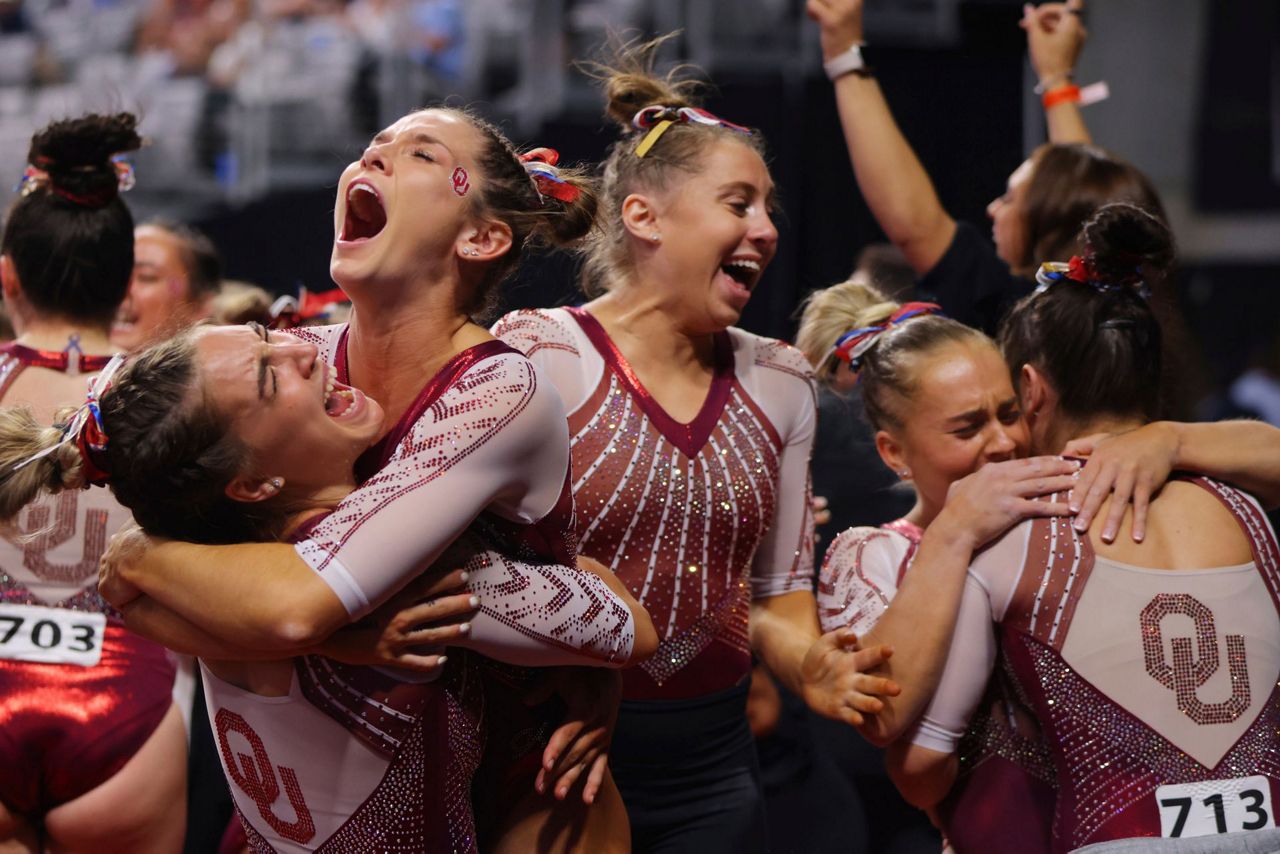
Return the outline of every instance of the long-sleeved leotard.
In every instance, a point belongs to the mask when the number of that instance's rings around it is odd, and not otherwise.
[[[1245,565],[1202,570],[1143,569],[1096,557],[1088,536],[1077,535],[1067,519],[1039,519],[1021,523],[979,555],[971,567],[944,677],[915,737],[917,745],[943,752],[952,750],[977,701],[976,692],[992,668],[999,647],[1041,725],[1054,762],[1059,790],[1053,833],[1053,851],[1067,851],[1087,844],[1139,836],[1191,836],[1272,827],[1280,788],[1280,760],[1274,741],[1280,722],[1280,554],[1266,516],[1250,496],[1207,479],[1194,479],[1226,505],[1249,538],[1255,561]]]
[[[1055,794],[1052,765],[1047,750],[1023,700],[1002,672],[993,673],[957,750],[960,755],[960,776],[946,798],[935,808],[935,817],[947,838],[949,849],[961,854],[1037,854],[1048,850]],[[875,528],[852,528],[838,535],[829,546],[819,577],[817,594],[820,622],[824,632],[850,626],[861,636],[872,629],[889,606],[913,560],[924,531],[906,518]]]
[[[636,629],[629,609],[592,573],[577,570],[566,428],[560,399],[529,360],[495,340],[464,351],[439,370],[391,432],[356,464],[363,483],[330,514],[309,529],[296,549],[338,596],[356,620],[434,562],[465,531],[469,588],[482,602],[467,646],[511,663],[545,666],[627,660]],[[347,382],[345,326],[297,330],[321,345],[321,357],[337,365],[339,381]]]
[[[583,553],[612,568],[650,613],[661,640],[658,650],[647,662],[624,673],[624,697],[631,699],[678,699],[713,693],[738,683],[750,670],[748,619],[751,600],[811,588],[812,540],[808,463],[814,435],[815,407],[811,373],[802,355],[786,344],[733,329],[715,336],[716,369],[708,397],[695,419],[686,425],[673,420],[646,391],[598,322],[583,309],[514,312],[497,323],[495,334],[528,355],[555,385],[568,409],[578,533]]]
[[[408,413],[356,466],[364,481],[336,510],[303,530],[296,547],[356,617],[380,603],[439,556],[469,552],[470,588],[481,596],[482,613],[473,620],[469,647],[514,663],[560,664],[626,660],[635,636],[631,611],[596,575],[575,569],[565,421],[557,398],[528,360],[496,341],[464,350],[429,381]],[[255,851],[471,851],[476,845],[469,789],[484,746],[486,689],[471,652],[451,653],[445,677],[437,682],[413,682],[403,674],[343,665],[315,655],[294,660],[287,697],[262,697],[210,675],[209,708],[232,793]],[[306,331],[346,382],[345,328],[331,327]]]
[[[132,634],[97,592],[98,564],[109,536],[130,520],[130,513],[105,489],[70,490],[24,509],[0,543],[0,801],[12,811],[35,816],[89,791],[113,776],[148,740],[172,705],[176,669],[175,660],[163,647]],[[10,344],[0,347],[0,397],[5,397],[15,379],[27,366],[68,371],[69,356]],[[110,357],[77,356],[71,370],[88,374],[101,370]]]

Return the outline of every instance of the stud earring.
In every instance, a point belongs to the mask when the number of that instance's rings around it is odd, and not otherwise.
[[[280,477],[271,478],[268,483],[273,491],[277,491],[283,487],[283,481]]]
[[[652,242],[656,244],[661,242],[661,235],[656,232],[650,234],[649,238]]]
[[[911,477],[911,473],[909,469],[902,469],[897,472],[898,476],[904,479],[908,479]]]
[[[464,247],[462,251],[464,255],[471,256],[478,256],[478,250],[470,247]]]

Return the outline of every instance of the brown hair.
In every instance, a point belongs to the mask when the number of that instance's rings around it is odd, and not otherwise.
[[[919,359],[950,343],[973,342],[995,347],[994,342],[980,331],[939,314],[914,317],[885,331],[862,357],[858,378],[866,417],[873,429],[901,428],[903,421],[903,405],[909,403],[920,384],[916,369]],[[838,370],[848,369],[833,351],[838,339],[848,331],[884,323],[900,306],[867,283],[852,280],[812,293],[805,302],[796,343],[812,363],[819,377],[829,382]]]
[[[178,245],[180,259],[188,280],[189,297],[194,299],[216,294],[221,286],[223,268],[220,254],[211,239],[201,231],[189,225],[172,220],[156,218],[142,224],[164,231],[175,239]]]
[[[1031,156],[1034,167],[1023,201],[1028,236],[1024,255],[1013,272],[1030,276],[1040,261],[1067,258],[1081,253],[1077,239],[1082,224],[1102,206],[1114,202],[1129,202],[1146,210],[1164,222],[1167,218],[1158,195],[1150,180],[1137,168],[1106,150],[1087,144],[1045,144],[1036,149]]]
[[[1171,232],[1158,218],[1132,204],[1119,203],[1102,206],[1079,232],[1090,282],[1083,283],[1063,278],[1018,302],[1005,319],[1000,332],[1000,346],[1017,382],[1023,365],[1030,364],[1043,373],[1059,395],[1059,407],[1066,417],[1079,418],[1102,414],[1156,418],[1160,408],[1161,368],[1161,326],[1146,296],[1144,284],[1157,285],[1167,276],[1175,257]]]
[[[112,156],[140,148],[136,117],[127,112],[110,115],[90,115],[51,123],[33,135],[27,161],[48,177],[28,178],[19,197],[9,207],[0,241],[0,253],[11,257],[25,297],[39,311],[73,321],[104,325],[109,323],[126,295],[133,265],[133,218],[118,194],[119,179]]]
[[[491,217],[508,225],[512,231],[512,247],[508,252],[488,265],[464,310],[478,321],[487,318],[495,311],[499,285],[517,269],[528,245],[540,245],[561,248],[573,246],[590,232],[596,224],[598,202],[594,179],[581,169],[559,168],[559,177],[578,190],[577,198],[570,203],[538,192],[517,150],[496,126],[467,110],[450,107],[437,107],[442,110],[462,116],[481,134],[484,143],[476,162],[482,176],[478,193],[471,197],[477,216]]]
[[[251,503],[234,501],[225,494],[226,486],[253,463],[249,450],[232,435],[226,418],[201,394],[192,335],[182,334],[129,359],[100,400],[101,416],[108,439],[106,458],[112,492],[149,534],[207,544],[278,540],[293,509],[280,499]],[[61,441],[61,426],[43,427],[23,407],[0,408],[0,510],[0,519],[10,519],[42,493],[84,486],[79,453],[70,442],[48,456],[15,470],[16,463]]]
[[[764,144],[758,132],[747,134],[719,126],[678,122],[668,128],[642,159],[634,153],[648,132],[636,130],[631,121],[638,111],[651,106],[678,108],[699,106],[700,82],[685,77],[688,66],[677,67],[664,77],[656,76],[653,69],[658,49],[676,34],[669,34],[646,43],[611,41],[606,60],[582,64],[583,69],[603,85],[607,115],[624,134],[611,146],[602,168],[600,229],[589,239],[581,286],[588,296],[597,296],[631,272],[631,261],[622,220],[622,204],[627,196],[639,190],[663,190],[670,186],[677,173],[694,173],[701,170],[707,150],[723,140],[735,140],[764,157]]]

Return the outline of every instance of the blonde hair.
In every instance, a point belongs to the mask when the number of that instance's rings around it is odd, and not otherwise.
[[[63,434],[60,423],[50,426],[39,423],[28,407],[0,407],[0,523],[8,523],[27,505],[44,493],[55,494],[67,489],[78,489],[84,486],[82,457],[74,443],[68,442],[45,456],[18,467],[26,459],[63,443]],[[56,417],[58,422],[71,418],[75,410],[67,409],[59,412]]]
[[[594,298],[631,274],[632,262],[622,219],[622,204],[627,196],[639,190],[666,190],[678,173],[695,173],[702,168],[706,151],[723,140],[735,140],[764,157],[763,143],[757,131],[749,134],[718,126],[678,122],[668,127],[643,157],[636,156],[636,149],[648,133],[632,126],[633,117],[645,107],[662,106],[676,109],[700,106],[701,81],[688,78],[692,66],[678,66],[660,78],[654,71],[657,52],[676,32],[645,42],[610,39],[604,60],[579,64],[581,69],[601,83],[606,101],[606,114],[619,128],[623,136],[612,145],[602,167],[600,194],[600,228],[588,237],[581,284],[584,293]]]
[[[966,341],[985,344],[995,350],[995,343],[980,331],[937,314],[916,317],[889,328],[862,356],[858,377],[866,417],[874,430],[903,426],[903,406],[908,403],[919,385],[915,369],[918,360],[946,344]],[[883,324],[901,306],[858,277],[813,293],[805,302],[796,344],[809,359],[821,379],[829,383],[844,364],[833,351],[840,337],[851,330]]]
[[[898,307],[898,303],[889,299],[859,276],[855,275],[845,282],[811,293],[803,303],[796,345],[806,356],[819,376],[830,377],[841,364],[834,351],[835,343],[844,333],[854,329],[875,325],[886,321]]]

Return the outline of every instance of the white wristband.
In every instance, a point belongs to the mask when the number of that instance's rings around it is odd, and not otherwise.
[[[847,50],[824,62],[823,67],[827,77],[833,81],[840,77],[850,73],[861,73],[869,71],[861,53],[862,44],[856,43]]]

